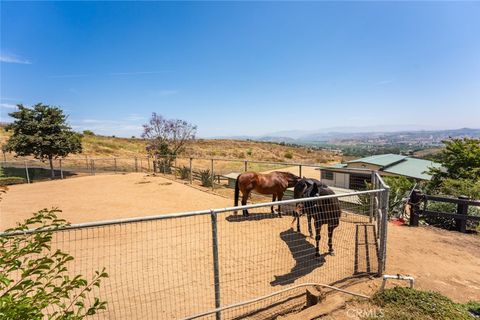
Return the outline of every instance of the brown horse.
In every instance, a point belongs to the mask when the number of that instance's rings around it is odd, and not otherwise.
[[[246,172],[239,175],[236,181],[235,190],[234,206],[238,206],[239,192],[240,190],[242,193],[242,205],[246,205],[249,195],[253,190],[261,194],[273,194],[273,203],[277,198],[278,201],[282,200],[284,192],[287,188],[294,187],[301,178],[291,173],[287,172],[274,171],[267,174],[252,172]],[[244,209],[243,212],[244,217],[249,215],[248,210]],[[280,205],[278,211],[278,215],[281,217]],[[274,212],[272,205],[271,212]]]

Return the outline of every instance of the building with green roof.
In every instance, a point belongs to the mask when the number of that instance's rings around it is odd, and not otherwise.
[[[321,174],[321,181],[330,186],[334,187],[357,190],[365,189],[365,181],[371,182],[371,171],[377,171],[383,176],[402,176],[418,180],[430,180],[432,176],[427,173],[430,168],[438,168],[442,166],[436,162],[395,154],[381,154],[353,160],[344,163],[320,168]]]

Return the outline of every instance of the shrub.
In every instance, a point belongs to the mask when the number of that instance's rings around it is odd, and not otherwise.
[[[66,225],[65,220],[59,219],[56,214],[61,211],[55,209],[49,210],[43,209],[13,229],[6,230],[9,232],[22,232],[17,235],[0,237],[0,318],[9,320],[32,319],[79,320],[97,313],[97,311],[106,309],[106,302],[96,298],[90,299],[87,295],[95,287],[99,287],[103,278],[109,277],[105,270],[97,271],[89,281],[80,275],[72,276],[68,273],[68,263],[74,260],[72,256],[58,249],[52,252],[51,243],[54,231]],[[22,233],[30,228],[36,228],[34,233]]]
[[[292,159],[293,158],[293,154],[289,151],[287,151],[286,153],[285,151],[284,157],[288,159]]]
[[[26,179],[22,177],[0,177],[0,186],[12,185],[25,183],[26,181]]]
[[[83,135],[88,136],[93,136],[95,135],[93,131],[89,130],[84,130],[83,133]]]
[[[186,180],[190,178],[190,168],[186,166],[181,166],[183,167],[178,168],[178,173],[181,179]]]
[[[252,154],[252,149],[250,149],[252,148],[248,149],[246,153],[247,153],[248,156],[251,156]]]
[[[212,185],[212,174],[211,174],[209,169],[205,169],[207,170],[203,170],[199,171],[200,177],[201,182],[203,186],[207,187],[211,187]]]
[[[437,320],[448,320],[452,319],[463,320],[468,320],[473,319],[466,306],[455,303],[448,298],[436,292],[426,291],[421,291],[414,289],[402,287],[395,287],[391,289],[387,289],[382,292],[377,292],[372,298],[372,302],[376,305],[382,308],[383,314],[382,319],[391,320],[414,320],[418,319]]]

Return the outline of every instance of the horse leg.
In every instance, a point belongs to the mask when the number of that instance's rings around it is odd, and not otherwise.
[[[247,202],[249,195],[250,191],[246,191],[243,195],[242,193],[242,206],[244,206],[248,203]],[[248,210],[247,209],[243,209],[243,215],[245,216],[249,216]]]
[[[272,202],[275,202],[277,197],[276,194],[273,194],[272,198]],[[272,204],[271,209],[271,213],[274,213],[274,207]]]
[[[281,205],[278,205],[278,216],[281,217],[282,217],[281,210]],[[279,193],[281,194],[278,194],[278,201],[281,201],[283,197],[283,193]]]
[[[312,218],[312,214],[308,212],[307,211],[307,215],[308,229],[310,237],[313,237],[312,227],[311,222]]]
[[[316,244],[315,255],[316,257],[320,257],[320,252],[319,248],[321,237],[321,226],[320,221],[319,221],[316,219],[314,219],[315,231],[316,235],[315,238]]]
[[[333,232],[336,226],[335,226],[328,224],[328,242],[329,252],[327,252],[331,255],[334,255],[333,244]]]

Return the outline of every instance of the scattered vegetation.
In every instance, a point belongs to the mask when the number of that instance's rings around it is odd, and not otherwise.
[[[35,227],[36,233],[23,233],[13,236],[0,236],[0,318],[7,320],[19,320],[28,319],[39,320],[44,319],[61,320],[80,320],[95,314],[99,311],[106,309],[106,302],[96,297],[92,298],[87,296],[95,287],[99,287],[102,280],[109,276],[104,270],[95,272],[94,276],[88,280],[79,275],[71,276],[68,271],[68,264],[75,258],[59,249],[53,251],[51,244],[54,230],[67,225],[66,221],[57,217],[58,210],[54,209],[50,210],[45,209],[38,212],[15,228],[7,230],[7,232],[22,232]]]
[[[207,170],[201,170],[199,171],[200,179],[202,186],[209,187],[213,186],[212,185],[212,174],[209,169],[205,169]]]
[[[287,151],[286,153],[285,151],[284,157],[288,159],[293,159],[293,153],[289,151]]]
[[[375,294],[372,298],[372,303],[382,309],[382,319],[391,320],[449,320],[453,319],[460,320],[473,320],[472,310],[478,309],[479,302],[471,302],[465,305],[455,303],[448,298],[436,292],[426,291],[422,291],[414,289],[402,287],[395,287]],[[369,319],[375,319],[379,318],[370,317]]]
[[[188,180],[190,177],[190,168],[186,166],[183,166],[177,169],[179,170],[177,171],[179,176],[182,180]]]

